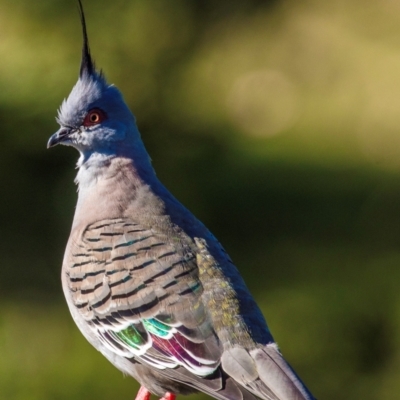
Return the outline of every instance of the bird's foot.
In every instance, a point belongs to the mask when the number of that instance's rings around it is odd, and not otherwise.
[[[149,391],[143,386],[141,386],[139,390],[135,399],[136,400],[150,400],[150,395],[151,395]]]
[[[136,400],[150,400],[151,393],[143,386],[141,386],[139,390],[135,399]],[[176,400],[176,395],[172,393],[168,392],[166,392],[164,396],[158,400]]]
[[[176,400],[176,395],[172,393],[168,392],[164,393],[166,394],[159,400]]]

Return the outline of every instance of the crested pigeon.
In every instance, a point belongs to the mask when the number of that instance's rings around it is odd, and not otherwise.
[[[79,191],[74,219],[62,266],[62,286],[72,317],[87,340],[121,371],[137,380],[141,386],[136,399],[148,400],[152,393],[166,400],[173,400],[177,394],[188,394],[200,391],[220,400],[313,400],[313,396],[282,356],[259,309],[239,273],[220,244],[204,225],[176,200],[157,178],[137,128],[134,117],[117,88],[108,84],[103,74],[96,69],[90,53],[82,3],[78,0],[83,36],[83,46],[79,78],[68,98],[62,103],[57,118],[60,128],[48,141],[48,148],[60,144],[76,147],[80,154],[76,179]]]

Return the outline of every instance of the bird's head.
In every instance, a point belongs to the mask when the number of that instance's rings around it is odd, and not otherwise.
[[[102,72],[97,71],[91,56],[89,47],[84,14],[80,0],[79,5],[83,34],[83,40],[82,57],[79,78],[67,99],[64,100],[59,110],[57,121],[61,128],[49,138],[48,148],[60,144],[72,146],[80,151],[82,161],[94,153],[107,154],[117,154],[126,152],[129,148],[134,147],[136,141],[141,142],[133,115],[127,106],[119,90],[113,85],[108,84]]]

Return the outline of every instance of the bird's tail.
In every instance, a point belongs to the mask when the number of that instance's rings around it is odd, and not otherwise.
[[[172,370],[163,370],[162,374],[167,376],[171,374],[170,378],[201,391],[219,400],[316,400],[288,363],[284,360],[275,343],[271,343],[265,346],[248,351],[240,347],[234,347],[229,351],[225,351],[223,356],[222,365],[213,375],[205,377],[196,376],[182,367]]]
[[[249,350],[239,346],[234,346],[224,351],[220,361],[224,372],[258,398],[266,400],[313,400],[314,398],[293,370],[281,355],[276,344],[272,342],[265,346],[260,346]]]
[[[295,372],[282,356],[275,342],[260,348],[255,349],[249,352],[255,363],[260,381],[258,386],[261,393],[256,395],[268,400],[316,400]],[[264,397],[260,394],[264,392]]]

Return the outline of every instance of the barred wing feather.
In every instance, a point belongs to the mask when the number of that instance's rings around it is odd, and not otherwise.
[[[219,343],[201,300],[203,288],[198,276],[198,270],[195,257],[181,241],[176,237],[144,228],[130,220],[122,219],[112,219],[89,225],[85,230],[79,242],[73,244],[66,273],[68,286],[75,306],[106,347],[119,355],[129,358],[133,357],[139,361],[160,369],[182,366],[198,376],[205,376],[212,373],[218,368],[221,352]]]

